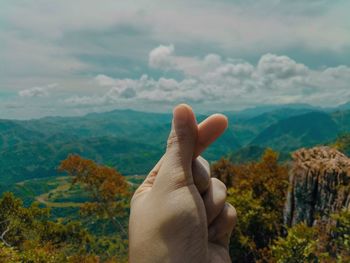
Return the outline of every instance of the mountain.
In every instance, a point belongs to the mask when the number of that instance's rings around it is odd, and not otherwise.
[[[0,120],[0,149],[7,147],[10,147],[17,144],[22,142],[23,141],[34,141],[39,140],[43,137],[42,133],[28,129],[20,125],[15,122],[6,120]]]
[[[255,161],[259,161],[263,155],[266,150],[266,147],[264,147],[253,145],[249,145],[244,147],[243,147],[233,152],[230,156],[230,161],[237,164]],[[283,162],[289,159],[290,159],[290,154],[285,152],[279,152],[279,156],[278,161]]]
[[[294,116],[281,120],[265,129],[249,144],[256,145],[275,148],[274,149],[282,151],[290,151],[302,147],[307,147],[334,140],[338,134],[339,129],[336,123],[329,114],[321,112],[311,112],[305,114]]]
[[[57,168],[61,160],[64,160],[71,153],[77,154],[114,167],[126,174],[134,174],[148,171],[161,156],[162,148],[150,145],[112,137],[100,137],[98,138],[89,138],[76,141],[65,142],[65,141],[50,144],[41,142],[20,144],[4,150],[1,152],[0,167],[0,175],[1,180],[11,183],[32,178],[37,178],[57,175]]]
[[[265,129],[271,125],[276,123],[280,120],[290,117],[300,115],[312,111],[311,109],[307,108],[279,108],[272,111],[266,112],[253,117],[245,118],[238,118],[234,115],[228,115],[230,122],[230,126],[233,130],[237,138],[242,145],[246,145],[248,144]]]
[[[26,180],[32,178],[38,178],[58,175],[56,168],[62,160],[66,158],[68,154],[75,153],[116,168],[123,174],[143,174],[147,173],[164,151],[171,124],[171,114],[141,112],[130,110],[116,110],[111,112],[99,113],[93,113],[79,117],[47,117],[40,119],[23,121],[13,120],[0,120],[0,179],[3,184]],[[279,151],[282,159],[287,159],[291,150],[306,146],[311,146],[321,143],[333,141],[339,133],[350,131],[350,111],[341,111],[327,112],[315,111],[310,105],[286,105],[269,107],[253,110],[254,114],[241,114],[227,113],[229,120],[229,127],[221,137],[202,154],[210,161],[216,160],[223,156],[232,156],[233,160],[240,162],[247,160],[256,160],[267,146]],[[198,115],[199,122],[208,116]]]
[[[340,110],[350,110],[350,101],[348,102],[347,102],[338,106],[337,109]]]
[[[350,110],[341,111],[339,110],[332,113],[331,114],[332,118],[336,123],[339,128],[339,131],[342,133],[349,132],[350,130]]]
[[[295,110],[305,110],[314,111],[323,110],[319,107],[316,107],[308,104],[296,103],[294,104],[285,104],[269,105],[265,105],[248,108],[238,111],[232,111],[224,112],[224,114],[230,116],[234,116],[239,119],[243,118],[244,119],[248,118],[252,118],[262,114],[280,110],[288,109]]]
[[[0,122],[0,180],[4,183],[11,183],[32,178],[38,178],[58,175],[57,170],[59,163],[71,153],[78,154],[82,156],[116,168],[123,174],[146,174],[161,156],[164,151],[171,124],[171,114],[148,113],[129,110],[118,110],[112,112],[88,114],[82,117],[49,117],[41,119],[26,121],[8,121],[4,120]],[[233,149],[238,149],[240,145],[230,127],[221,138],[210,147],[204,154],[207,159],[215,160],[226,154]],[[199,120],[205,119],[206,115],[200,115]]]

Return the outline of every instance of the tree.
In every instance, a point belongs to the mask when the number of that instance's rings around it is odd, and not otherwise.
[[[236,166],[232,164],[229,160],[225,158],[222,158],[216,162],[212,164],[211,169],[211,176],[217,178],[223,182],[224,182],[227,187],[232,187],[233,185],[233,179],[236,172]]]
[[[350,154],[350,133],[345,133],[341,135],[340,135],[332,145],[332,146],[345,154],[349,156]]]
[[[128,248],[127,235],[127,229],[129,206],[130,198],[129,185],[123,176],[118,172],[112,168],[100,165],[91,160],[85,159],[77,155],[69,155],[68,158],[61,162],[59,170],[66,173],[73,178],[72,185],[80,185],[89,195],[89,200],[80,206],[80,211],[82,216],[86,218],[85,224],[91,231],[95,233],[93,248],[94,253],[101,255],[102,259],[111,259],[115,254],[117,262],[123,262],[127,260],[127,252]]]
[[[115,170],[109,167],[96,164],[94,161],[85,159],[77,155],[69,155],[68,158],[61,162],[59,169],[60,171],[68,173],[68,175],[73,177],[72,184],[80,184],[90,193],[91,201],[84,203],[81,207],[81,211],[82,215],[91,216],[101,219],[107,219],[114,224],[118,224],[121,228],[121,230],[125,232],[124,228],[122,228],[118,220],[118,217],[126,215],[127,199],[129,197],[128,184],[123,176]]]
[[[330,244],[333,253],[337,258],[341,262],[350,262],[350,210],[344,209],[338,213],[336,213],[331,215],[331,219],[335,221],[335,224],[331,228],[329,235]]]
[[[318,219],[316,225],[309,227],[304,223],[300,223],[288,229],[288,233],[286,237],[280,237],[272,244],[272,255],[271,260],[278,262],[350,262],[350,211],[345,209],[333,214],[327,219]]]
[[[28,207],[23,207],[23,202],[11,193],[4,193],[0,201],[0,233],[2,238],[0,241],[0,262],[31,262],[35,263],[48,262],[67,262],[67,258],[77,253],[82,254],[88,253],[88,249],[91,238],[87,232],[81,227],[80,223],[75,222],[71,222],[65,225],[61,223],[50,221],[50,211],[46,208],[41,208],[35,203]]]
[[[214,176],[216,176],[229,186],[228,201],[235,206],[238,216],[238,221],[234,235],[231,241],[230,252],[233,259],[237,262],[247,262],[265,259],[268,248],[272,241],[279,236],[284,228],[283,223],[283,210],[285,202],[288,185],[288,172],[287,167],[278,163],[278,154],[270,149],[267,149],[264,153],[259,162],[253,162],[244,164],[236,165],[226,160],[222,160],[213,165]]]
[[[317,242],[317,233],[315,229],[311,227],[309,227],[304,223],[300,223],[289,229],[287,237],[279,237],[274,243],[272,247],[272,253],[274,261],[279,263],[288,262],[292,263],[305,262],[318,262],[317,257],[315,253]]]

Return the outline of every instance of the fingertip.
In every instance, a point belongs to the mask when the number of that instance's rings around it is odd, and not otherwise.
[[[192,108],[188,105],[183,103],[178,105],[173,109],[173,119],[175,127],[183,126],[187,125],[190,121],[194,121],[195,119],[195,117]]]
[[[173,112],[174,115],[178,113],[179,112],[187,112],[185,113],[189,114],[194,111],[192,109],[188,104],[182,103],[174,107]]]
[[[213,114],[212,117],[212,118],[216,118],[217,120],[221,125],[222,129],[223,130],[227,129],[229,121],[228,120],[227,116],[223,115],[225,114],[215,113],[217,114]]]
[[[188,114],[189,116],[188,110],[187,108],[181,105],[178,105],[178,106],[174,108],[173,113],[173,119],[175,127],[182,126],[186,125],[186,124],[188,120]]]
[[[212,115],[208,117],[198,125],[198,140],[196,149],[195,154],[195,158],[199,155],[212,143],[220,136],[223,134],[228,127],[228,119],[225,115],[217,113]]]

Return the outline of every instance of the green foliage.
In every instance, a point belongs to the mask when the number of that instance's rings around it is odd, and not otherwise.
[[[286,237],[280,237],[276,240],[274,242],[271,248],[272,254],[271,260],[278,262],[349,262],[350,258],[350,211],[345,209],[337,213],[333,213],[329,219],[319,221],[315,226],[309,227],[304,223],[298,224],[288,229],[288,233]]]
[[[100,165],[91,160],[85,159],[77,155],[71,155],[61,163],[59,169],[65,172],[72,177],[72,186],[80,185],[89,196],[89,200],[81,204],[80,209],[80,214],[86,226],[96,234],[93,247],[93,251],[99,255],[104,259],[111,257],[113,255],[118,255],[118,260],[124,260],[127,256],[128,243],[127,240],[127,231],[128,215],[130,198],[129,185],[123,176],[118,172],[112,168]]]
[[[122,227],[121,231],[126,232],[117,219],[127,214],[128,202],[130,196],[128,184],[123,176],[115,170],[111,168],[97,164],[91,160],[84,159],[77,155],[70,155],[66,160],[62,161],[59,169],[67,173],[73,177],[72,185],[79,184],[89,193],[91,201],[85,202],[80,207],[82,215],[98,219],[107,220],[107,222]]]
[[[228,200],[236,209],[239,218],[234,236],[231,240],[230,251],[232,258],[237,262],[250,262],[258,260],[262,260],[265,256],[266,250],[272,241],[278,237],[283,229],[283,210],[288,183],[288,172],[286,168],[278,163],[278,154],[270,149],[267,149],[259,162],[235,165],[226,160],[221,160],[216,164],[212,165],[214,174],[223,174],[224,182],[230,187],[229,192]]]
[[[333,146],[334,147],[348,156],[350,156],[350,133],[345,133],[341,135],[336,139],[336,141],[330,146]]]
[[[333,245],[333,249],[339,260],[342,262],[350,261],[350,210],[343,209],[341,212],[332,215],[332,219],[335,220],[336,223],[331,229],[332,236],[331,241],[331,245]]]
[[[226,159],[222,159],[212,165],[212,174],[221,180],[229,187],[228,200],[236,208],[238,216],[238,222],[230,244],[230,252],[234,262],[348,262],[350,258],[350,210],[345,210],[332,214],[329,219],[318,220],[316,226],[308,227],[304,223],[298,224],[288,229],[284,229],[283,218],[283,211],[288,183],[288,172],[287,167],[278,163],[278,154],[270,149],[267,149],[259,162],[254,162],[236,165]]]
[[[65,262],[66,255],[72,255],[78,252],[84,253],[88,251],[91,238],[87,231],[83,229],[80,223],[76,222],[72,222],[65,224],[58,222],[49,221],[49,210],[45,208],[41,208],[35,203],[28,207],[24,207],[22,201],[14,196],[12,193],[5,193],[0,200],[0,233],[1,237],[0,244],[0,259],[6,259],[6,262]]]
[[[289,263],[308,262],[318,262],[315,254],[316,246],[317,246],[316,231],[314,228],[310,227],[303,223],[301,223],[288,230],[288,236],[285,238],[279,237],[274,243],[272,247],[272,251],[273,259],[278,263],[291,262]]]

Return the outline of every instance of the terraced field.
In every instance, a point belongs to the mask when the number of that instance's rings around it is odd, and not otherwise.
[[[40,205],[48,207],[52,209],[73,208],[78,208],[83,203],[89,200],[88,194],[83,190],[81,185],[72,185],[70,176],[61,176],[60,177],[56,177],[33,179],[19,182],[9,186],[5,186],[0,189],[0,194],[2,192],[9,191],[14,192],[15,196],[21,197],[24,201],[25,205],[29,205],[33,202],[37,201]],[[132,189],[136,189],[141,184],[145,177],[144,175],[132,175],[126,177]]]

